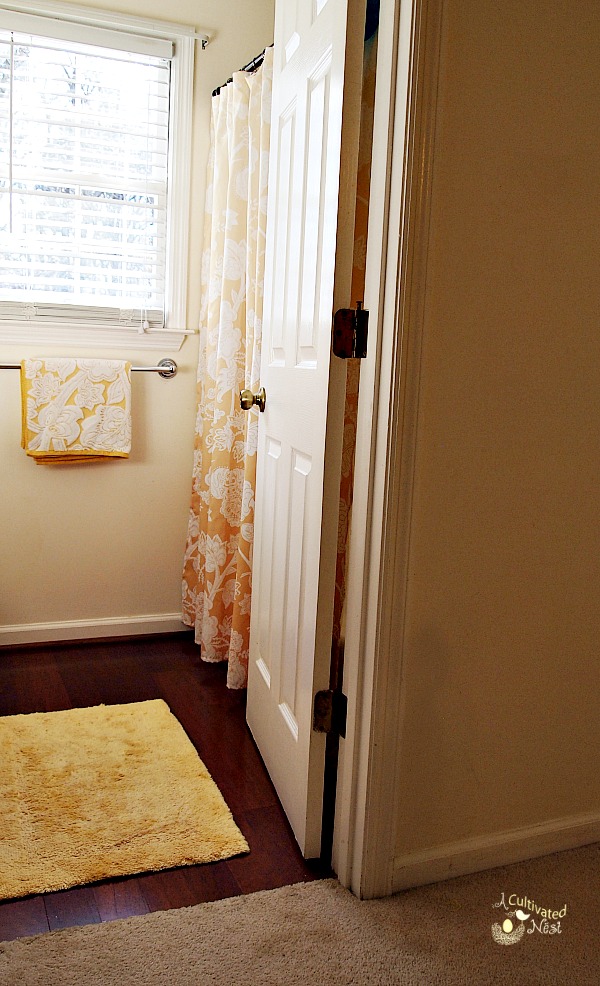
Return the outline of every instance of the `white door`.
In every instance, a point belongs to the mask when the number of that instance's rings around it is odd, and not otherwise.
[[[346,371],[344,362],[331,355],[332,311],[349,306],[364,33],[364,0],[276,0],[270,187],[261,382],[266,391],[266,409],[260,414],[247,720],[305,857],[320,855],[325,736],[312,731],[313,694],[328,688]]]

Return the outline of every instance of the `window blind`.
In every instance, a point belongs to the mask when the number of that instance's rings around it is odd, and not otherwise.
[[[5,27],[7,13],[3,11],[0,26],[0,320],[141,325],[149,329],[165,325],[165,284],[167,257],[167,212],[169,127],[170,43],[129,37],[128,46],[105,47],[111,32],[77,27],[95,42],[73,39],[73,25],[67,25],[69,37],[56,37],[64,25],[39,35]]]

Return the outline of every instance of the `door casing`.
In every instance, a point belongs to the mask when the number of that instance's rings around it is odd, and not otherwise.
[[[347,612],[358,617],[346,620],[344,690],[348,696],[346,739],[341,741],[332,865],[342,884],[364,899],[392,894],[396,818],[399,810],[397,784],[403,715],[402,651],[417,424],[424,303],[443,0],[381,0],[365,294],[365,307],[370,310],[369,351],[361,369],[352,523],[347,584]]]

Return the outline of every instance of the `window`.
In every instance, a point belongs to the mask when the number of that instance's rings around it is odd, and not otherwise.
[[[192,78],[194,31],[179,26],[156,37],[155,29],[140,19],[107,14],[105,27],[100,14],[77,8],[78,21],[64,19],[65,4],[44,5],[51,17],[0,8],[0,338],[12,342],[64,342],[70,338],[93,343],[131,343],[132,331],[164,346],[164,331],[185,333],[185,315]]]

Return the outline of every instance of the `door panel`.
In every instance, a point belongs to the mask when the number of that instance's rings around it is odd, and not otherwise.
[[[328,687],[345,387],[345,364],[331,356],[332,308],[349,304],[356,177],[356,154],[361,88],[347,82],[361,76],[364,4],[361,0],[280,0],[276,8],[270,186],[261,381],[267,392],[266,410],[260,417],[257,471],[255,549],[247,719],[304,855],[319,855],[325,736],[312,732],[313,693]],[[345,31],[349,17],[353,31]]]

